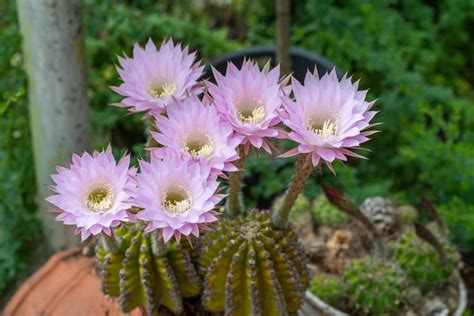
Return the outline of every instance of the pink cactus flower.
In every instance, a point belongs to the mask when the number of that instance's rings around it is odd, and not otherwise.
[[[348,156],[366,158],[352,151],[370,139],[367,137],[377,131],[367,131],[367,129],[375,125],[370,125],[370,120],[376,115],[377,111],[370,111],[375,101],[371,102],[365,101],[367,91],[358,91],[358,82],[352,84],[351,79],[345,77],[339,81],[334,69],[330,74],[325,74],[320,80],[316,71],[313,75],[308,71],[302,86],[297,80],[292,79],[292,85],[295,101],[288,100],[283,104],[287,113],[282,114],[282,121],[292,130],[288,134],[288,138],[298,143],[298,147],[282,155],[284,157],[300,154],[309,154],[313,166],[317,166],[322,159],[333,172],[332,163],[336,159],[346,161]]]
[[[176,240],[180,239],[181,235],[188,236],[192,235],[199,236],[199,229],[217,220],[214,209],[223,197],[216,193],[219,184],[217,180],[210,180],[211,167],[192,161],[188,161],[174,151],[167,150],[162,158],[152,156],[150,162],[140,161],[140,172],[137,176],[137,188],[131,191],[134,206],[144,209],[136,213],[136,219],[148,222],[145,232],[149,232],[159,229],[164,242],[168,241],[174,236]]]
[[[235,132],[242,137],[242,142],[247,153],[250,144],[257,148],[263,147],[267,152],[271,152],[270,147],[267,141],[268,137],[279,137],[280,133],[276,126],[281,121],[278,113],[282,106],[283,90],[283,86],[286,82],[280,84],[279,79],[280,72],[278,66],[270,71],[268,62],[261,71],[258,65],[249,60],[242,65],[240,70],[232,63],[228,64],[225,76],[213,69],[216,84],[208,82],[209,92],[221,116],[231,124]]]
[[[129,215],[127,211],[131,208],[130,197],[126,190],[134,188],[135,168],[129,169],[130,156],[126,155],[116,164],[110,146],[103,152],[95,152],[91,155],[85,152],[82,156],[74,154],[72,158],[72,164],[68,167],[57,167],[57,174],[50,175],[56,184],[50,187],[56,194],[50,196],[45,199],[57,207],[60,213],[55,219],[67,225],[76,225],[76,234],[80,233],[83,241],[91,235],[96,235],[102,232],[110,236],[112,227],[116,227],[123,221],[129,221]]]
[[[240,142],[239,138],[233,136],[233,129],[229,123],[221,119],[214,106],[204,104],[196,97],[192,97],[178,103],[168,109],[167,116],[159,115],[155,117],[156,125],[159,131],[152,134],[156,141],[165,147],[154,150],[159,152],[166,148],[170,148],[184,155],[189,159],[208,163],[214,174],[221,175],[223,171],[235,171],[239,170],[231,163],[239,158],[237,148]]]
[[[133,58],[119,57],[119,61],[122,68],[117,67],[118,72],[123,82],[120,86],[111,88],[116,92],[125,97],[118,106],[129,107],[131,112],[138,112],[149,111],[153,113],[161,113],[167,105],[171,104],[175,100],[180,100],[192,95],[200,94],[202,90],[197,84],[197,80],[201,76],[203,68],[199,63],[195,63],[195,53],[188,54],[188,47],[182,49],[180,44],[174,45],[171,39],[163,43],[158,51],[151,38],[143,49],[137,43],[133,50]]]

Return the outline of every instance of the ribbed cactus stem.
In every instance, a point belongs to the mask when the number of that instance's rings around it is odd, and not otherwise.
[[[273,219],[272,217],[273,224],[277,227],[282,228],[286,227],[288,222],[289,214],[299,195],[303,189],[305,184],[312,172],[314,167],[310,161],[308,161],[308,155],[300,155],[296,163],[296,169],[291,182],[290,186],[287,191],[283,204],[280,209],[274,210]]]
[[[100,238],[104,246],[104,250],[105,249],[109,252],[115,253],[118,252],[119,248],[118,242],[114,239],[115,238],[104,233],[100,233]]]
[[[242,168],[245,160],[245,156],[244,151],[242,145],[239,146],[239,154],[240,158],[233,164],[240,170],[230,173],[229,178],[229,194],[227,199],[226,212],[232,217],[238,216],[242,212],[241,189]]]
[[[114,235],[123,238],[117,252],[110,252],[105,241],[97,244],[96,251],[96,258],[103,292],[109,296],[117,298],[120,307],[125,314],[139,307],[144,315],[156,315],[159,309],[165,308],[175,314],[180,314],[184,311],[183,298],[196,297],[200,292],[200,280],[191,261],[189,251],[172,241],[164,245],[157,233],[143,233],[140,225],[123,225],[115,229]],[[108,239],[100,237],[104,240]]]
[[[229,219],[224,219],[217,225],[216,230],[205,236],[202,241],[202,250],[198,263],[199,268],[203,281],[203,290],[201,301],[205,310],[214,313],[222,313],[226,316],[269,315],[274,316],[295,315],[299,309],[303,300],[305,290],[308,285],[310,276],[307,268],[305,255],[298,243],[297,235],[290,228],[276,229],[271,223],[271,213],[256,209],[249,211],[246,217],[240,216]]]

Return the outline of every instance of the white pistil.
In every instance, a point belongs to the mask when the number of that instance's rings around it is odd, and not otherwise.
[[[111,208],[113,204],[114,196],[113,189],[109,185],[105,185],[96,188],[91,191],[87,196],[86,201],[86,205],[88,209],[92,212],[97,213],[103,213],[107,211]]]
[[[306,125],[307,129],[312,132],[319,136],[322,140],[326,140],[331,136],[332,136],[336,135],[337,131],[337,122],[332,120],[327,119],[329,120],[326,120],[321,124],[314,123],[312,120],[308,120],[307,124]]]
[[[171,215],[178,215],[182,214],[186,212],[190,209],[192,204],[192,200],[189,191],[179,186],[170,189],[165,191],[162,196],[162,205],[166,212]]]

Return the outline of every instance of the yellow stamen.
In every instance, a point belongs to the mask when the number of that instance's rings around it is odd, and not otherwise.
[[[262,122],[265,117],[265,111],[263,106],[258,107],[252,110],[242,110],[237,112],[238,117],[241,122],[245,124],[254,124],[254,125]]]
[[[89,210],[95,213],[103,213],[107,211],[112,207],[114,198],[113,189],[108,185],[107,185],[96,188],[89,193],[86,199],[86,205]]]
[[[176,84],[172,81],[167,81],[162,84],[157,86],[158,87],[151,87],[148,92],[151,97],[155,99],[171,96],[175,93],[176,89]]]
[[[332,136],[336,135],[337,131],[337,122],[332,120],[327,119],[329,120],[325,120],[322,124],[320,122],[319,124],[312,121],[313,120],[308,120],[306,126],[308,130],[314,133],[319,136],[322,140],[325,140]]]
[[[198,130],[191,135],[185,138],[184,148],[190,155],[197,156],[201,155],[207,158],[212,155],[214,149],[214,145],[212,140],[210,136],[206,132],[202,130]]]
[[[177,186],[173,188],[165,191],[162,196],[162,205],[166,212],[171,215],[177,215],[182,214],[186,212],[190,209],[192,204],[192,200],[189,191],[188,191],[180,186]]]

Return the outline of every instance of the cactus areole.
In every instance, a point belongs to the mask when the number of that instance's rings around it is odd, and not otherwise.
[[[159,313],[165,309],[170,313],[223,313],[227,315],[287,315],[298,311],[309,283],[305,254],[287,221],[294,204],[314,170],[325,165],[334,172],[332,164],[335,160],[346,161],[350,156],[364,158],[355,152],[373,133],[370,122],[377,112],[370,110],[374,102],[365,101],[366,91],[358,91],[358,84],[345,77],[339,80],[334,70],[319,78],[316,72],[307,74],[302,84],[290,76],[281,76],[278,66],[272,69],[269,62],[263,67],[247,59],[240,68],[230,62],[224,75],[214,69],[214,83],[207,80],[198,81],[204,68],[195,60],[196,54],[169,39],[158,48],[150,39],[144,48],[134,45],[132,57],[119,57],[118,73],[123,83],[112,89],[124,98],[119,104],[134,113],[142,112],[149,125],[148,158],[139,160],[138,166],[130,166],[130,156],[126,155],[117,163],[110,147],[106,151],[73,155],[71,165],[57,168],[57,173],[51,176],[56,185],[49,186],[54,193],[46,200],[56,207],[57,219],[67,225],[73,225],[84,240],[91,236],[96,242],[96,262],[104,294],[117,299],[122,310],[127,313],[137,308],[149,315]],[[245,211],[241,187],[242,178],[251,148],[262,149],[270,155],[281,138],[292,140],[296,145],[278,158],[298,156],[294,174],[279,209]],[[228,188],[227,194],[222,194],[223,182]]]

